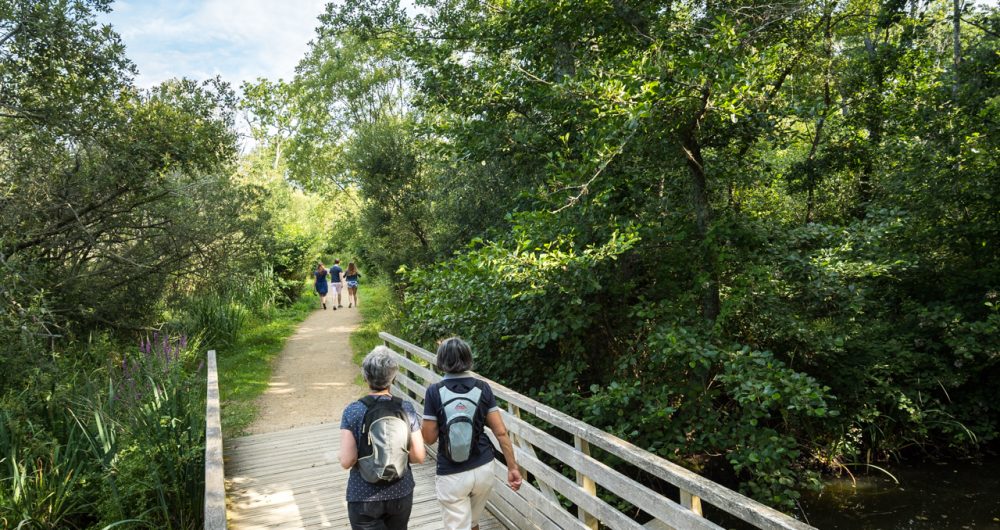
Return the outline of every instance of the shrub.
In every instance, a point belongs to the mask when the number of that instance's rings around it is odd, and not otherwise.
[[[188,344],[184,337],[176,338],[154,336],[153,340],[144,341],[138,354],[124,355],[120,366],[113,369],[106,398],[89,399],[80,409],[83,414],[76,417],[87,436],[91,453],[101,464],[104,480],[97,510],[105,523],[113,523],[126,518],[144,521],[158,528],[173,529],[194,529],[201,525],[204,485],[204,390],[200,364],[194,368],[196,345]]]
[[[182,327],[190,332],[201,336],[203,341],[208,345],[214,347],[234,344],[240,333],[246,325],[251,313],[241,303],[229,300],[217,294],[211,294],[194,298],[189,301],[185,310],[186,318],[182,320]]]

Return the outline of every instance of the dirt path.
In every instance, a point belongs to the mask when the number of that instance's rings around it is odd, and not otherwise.
[[[352,353],[349,343],[349,336],[360,324],[362,318],[356,308],[347,308],[346,288],[342,297],[344,308],[314,311],[299,327],[295,334],[290,338],[276,361],[268,389],[257,399],[258,417],[248,430],[248,435],[279,431],[301,426],[338,422],[346,405],[364,394],[365,388],[355,383],[360,370],[352,361]],[[337,299],[332,290],[327,302]]]

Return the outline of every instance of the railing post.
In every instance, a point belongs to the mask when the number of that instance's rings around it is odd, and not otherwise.
[[[696,496],[689,492],[682,489],[680,491],[680,504],[701,516],[703,516],[701,501],[700,497]]]
[[[511,434],[512,445],[519,448],[532,457],[538,457],[535,449],[530,443],[518,436]],[[558,498],[554,490],[547,484],[543,482],[539,477],[535,476],[539,489],[544,496],[550,500],[557,503],[559,502]],[[521,419],[521,412],[520,408],[512,404],[508,403],[508,412],[516,418]],[[519,470],[523,480],[527,483],[527,472],[524,467],[519,465]]]
[[[596,482],[578,470],[576,472],[576,481],[587,494],[597,497]],[[594,516],[588,513],[581,506],[577,506],[578,518],[589,528],[596,530],[599,528],[599,522]],[[590,445],[588,441],[578,436],[574,436],[574,447],[584,455],[590,456]]]
[[[221,429],[220,402],[216,356],[215,350],[209,350],[207,356],[206,426],[205,447],[205,488],[204,511],[204,530],[226,530],[227,526],[226,515],[222,433]]]
[[[419,362],[415,359],[413,354],[408,350],[404,348],[403,353],[406,359],[410,360],[419,364]],[[424,396],[417,396],[414,391],[407,388],[406,391],[408,396],[413,399],[420,399],[422,400]],[[407,375],[410,379],[416,379],[416,375],[412,371],[407,369],[406,371]],[[429,385],[429,382],[425,383]]]
[[[512,404],[508,403],[508,412],[513,416],[521,420],[521,410],[516,406]],[[518,436],[513,433],[509,433],[510,438],[513,446],[521,447],[521,442]],[[523,466],[519,466],[519,471],[523,479],[527,482],[527,473]]]

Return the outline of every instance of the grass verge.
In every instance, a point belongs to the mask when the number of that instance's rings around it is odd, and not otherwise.
[[[359,365],[366,354],[377,345],[382,344],[382,340],[378,336],[379,332],[384,331],[394,334],[398,333],[398,301],[395,297],[388,282],[379,280],[362,286],[359,290],[358,298],[365,301],[365,305],[360,307],[363,320],[361,326],[350,336],[350,344],[352,349],[354,362]],[[359,384],[364,384],[359,375]]]
[[[265,319],[253,318],[241,332],[239,341],[232,347],[219,350],[219,374],[222,405],[221,418],[224,438],[243,435],[257,415],[255,399],[266,390],[272,372],[272,361],[282,349],[288,337],[292,335],[297,327],[316,307],[316,298],[305,292],[293,306],[276,310],[273,316]]]

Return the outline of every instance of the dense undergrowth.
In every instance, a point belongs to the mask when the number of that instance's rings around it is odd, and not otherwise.
[[[282,301],[281,290],[265,275],[192,298],[176,306],[160,330],[139,335],[135,345],[107,333],[91,333],[86,341],[76,342],[40,354],[33,367],[24,367],[16,384],[8,381],[0,405],[0,522],[4,528],[102,528],[106,527],[192,529],[201,527],[204,494],[205,354],[209,348],[217,350],[224,401],[223,418],[225,434],[239,434],[254,417],[253,399],[266,388],[272,359],[296,325],[315,307],[312,298]]]

